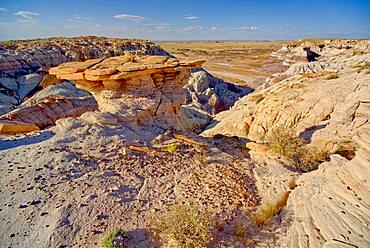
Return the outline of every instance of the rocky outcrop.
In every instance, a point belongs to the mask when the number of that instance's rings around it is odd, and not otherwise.
[[[356,99],[353,104],[357,104],[365,99],[370,93],[370,75],[365,70],[359,73],[355,68],[348,68],[345,70],[334,75],[336,77],[327,77],[328,74],[324,74],[317,73],[312,76],[308,77],[304,75],[296,75],[282,81],[268,88],[246,96],[239,100],[231,110],[223,112],[215,116],[213,121],[208,128],[203,134],[208,136],[213,135],[218,133],[226,135],[235,135],[249,138],[253,140],[262,141],[266,138],[275,127],[286,127],[293,128],[298,132],[303,132],[331,122],[331,117],[334,110],[338,111],[343,102],[350,101],[349,94]],[[363,55],[364,58],[370,60],[367,55]]]
[[[310,49],[320,54],[321,56],[319,60],[329,62],[336,59],[338,57],[347,58],[351,57],[355,55],[361,55],[370,52],[370,40],[342,40],[338,39],[336,40],[304,40],[293,42],[287,46],[283,47],[279,50],[272,53],[272,56],[282,60],[284,64],[289,65],[294,64],[300,62],[306,61],[306,52],[302,49],[305,47],[310,47]]]
[[[337,72],[343,70],[344,68],[354,66],[364,61],[362,56],[355,56],[358,55],[363,55],[367,54],[369,57],[370,47],[370,40],[316,40],[308,41],[302,40],[288,45],[275,52],[273,52],[271,56],[275,57],[282,61],[283,65],[290,66],[284,73],[276,73],[271,77],[266,79],[266,83],[260,88],[265,88],[296,74],[303,73],[307,74],[312,73],[318,73],[324,71],[328,71]],[[306,54],[303,48],[310,47],[310,49],[320,54],[319,61],[307,63]]]
[[[89,36],[88,37],[66,38],[39,39],[35,40],[15,41],[0,42],[0,74],[5,75],[13,76],[31,73],[42,67],[52,67],[70,61],[81,61],[98,58],[124,55],[125,53],[155,55],[167,55],[169,54],[157,45],[151,42],[143,40],[115,39]]]
[[[248,87],[244,87],[229,83],[226,82],[219,78],[213,76],[206,71],[202,69],[196,69],[191,72],[191,76],[187,84],[184,88],[186,97],[186,104],[191,104],[195,107],[207,112],[211,115],[213,115],[225,110],[227,110],[234,105],[234,104],[239,98],[252,92],[253,90]]]
[[[88,92],[78,89],[72,84],[68,82],[65,82],[58,85],[51,86],[39,92],[25,102],[18,108],[0,117],[0,124],[3,125],[9,126],[13,125],[14,128],[10,129],[3,128],[0,133],[9,133],[7,132],[18,133],[32,131],[52,125],[60,118],[73,117],[77,117],[86,112],[97,110],[97,104],[95,100]],[[29,128],[31,126],[37,128]]]
[[[88,59],[103,58],[128,54],[137,54],[162,55],[171,56],[157,45],[151,42],[143,40],[115,39],[89,36],[88,37],[43,39],[19,41],[12,41],[0,42],[0,93],[15,99],[15,101],[1,96],[0,110],[0,114],[5,114],[22,102],[25,97],[31,95],[35,92],[36,87],[44,88],[49,85],[62,82],[54,78],[44,72],[48,67],[52,67],[70,61],[84,61]]]
[[[370,158],[370,125],[367,124],[358,130],[357,134],[353,136],[353,141],[358,148],[355,158],[350,161],[339,155],[331,155],[331,161],[321,164],[318,170],[301,176],[297,182],[298,186],[290,195],[284,220],[289,226],[287,233],[283,235],[280,241],[280,247],[369,247],[370,243],[368,218],[370,214],[369,205],[370,184],[369,182],[370,168],[369,164]]]
[[[370,245],[368,217],[370,215],[368,195],[370,194],[369,174],[370,148],[370,98],[370,74],[367,66],[370,60],[369,54],[351,56],[345,59],[343,57],[331,59],[324,66],[324,62],[302,63],[293,64],[286,73],[287,78],[265,89],[256,92],[242,98],[231,110],[220,113],[216,115],[206,131],[201,134],[208,136],[219,134],[244,137],[260,142],[266,141],[274,128],[279,127],[295,130],[300,136],[312,145],[331,154],[329,162],[322,163],[317,170],[299,176],[295,182],[298,186],[290,191],[287,207],[279,214],[281,219],[277,220],[278,229],[273,247],[366,247]],[[258,152],[260,156],[266,157],[265,152]],[[259,194],[264,197],[265,192]],[[262,179],[256,176],[257,181]]]
[[[180,105],[184,103],[185,98],[182,88],[189,77],[189,70],[201,65],[204,61],[197,61],[181,62],[176,59],[165,56],[120,56],[104,59],[88,60],[84,62],[74,62],[66,63],[54,68],[50,69],[49,74],[56,75],[58,79],[74,80],[78,86],[90,91],[94,96],[98,103],[99,111],[109,113],[112,118],[114,117],[118,123],[141,124],[148,125],[155,122],[157,126],[181,128],[181,126],[178,114],[180,109]],[[95,119],[99,119],[99,112]],[[89,116],[90,121],[94,119]]]

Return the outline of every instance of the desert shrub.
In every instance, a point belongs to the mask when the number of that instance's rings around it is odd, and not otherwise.
[[[232,235],[240,238],[246,238],[248,235],[248,231],[246,227],[244,225],[238,224],[239,225],[235,225],[232,229]]]
[[[293,166],[302,171],[305,172],[311,171],[317,169],[319,164],[327,159],[328,156],[326,152],[313,147],[308,146],[306,142],[303,139],[296,135],[292,129],[279,127],[273,129],[269,138],[269,141],[271,145],[271,150],[275,153],[282,155],[288,159],[293,165]]]
[[[288,187],[292,190],[296,188],[297,186],[296,182],[296,178],[292,178],[289,182]]]
[[[352,160],[355,156],[355,149],[351,141],[343,141],[337,144],[337,148],[334,153],[337,154],[338,154],[348,159],[348,160]]]
[[[112,231],[103,238],[101,242],[101,247],[104,248],[124,248],[123,239],[125,236],[125,232],[121,229],[120,228]]]
[[[274,203],[267,203],[260,206],[256,211],[252,212],[251,216],[250,217],[252,222],[254,226],[259,227],[261,227],[268,224],[274,216],[278,215],[286,205],[289,196],[289,192],[285,192],[281,199]]]
[[[211,222],[208,214],[201,213],[196,209],[186,205],[177,204],[164,211],[152,217],[151,226],[155,237],[159,238],[162,245],[179,248],[197,248],[206,247],[212,239],[211,232]]]
[[[323,72],[313,73],[303,73],[300,75],[304,78],[309,79],[318,78],[322,78],[327,80],[336,79],[338,78],[338,74],[336,72],[322,71]]]
[[[361,72],[361,71],[366,69],[370,69],[370,62],[368,61],[366,62],[364,62],[359,64],[354,67],[357,68],[357,72]]]
[[[175,152],[180,146],[180,144],[173,143],[173,144],[166,145],[162,147],[163,149],[171,153]]]

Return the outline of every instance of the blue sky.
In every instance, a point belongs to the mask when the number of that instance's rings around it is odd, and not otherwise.
[[[189,0],[185,1],[167,0],[150,1],[128,0],[0,0],[0,40],[36,38],[40,37],[92,35],[114,37],[133,37],[154,40],[193,40],[216,39],[294,39],[310,37],[331,37],[370,38],[370,0],[347,0],[313,0],[309,1],[289,0],[272,1],[226,0]]]

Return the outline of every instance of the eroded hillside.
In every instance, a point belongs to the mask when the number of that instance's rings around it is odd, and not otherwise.
[[[53,68],[35,69],[21,76],[25,86],[35,89],[24,94],[26,99],[19,100],[21,86],[12,94],[9,88],[3,91],[1,100],[10,106],[0,118],[0,163],[2,174],[0,178],[0,220],[0,247],[29,247],[29,243],[39,247],[101,247],[102,242],[114,242],[120,247],[163,247],[184,246],[184,241],[194,247],[365,247],[370,245],[369,217],[370,113],[369,41],[323,41],[319,43],[296,42],[271,54],[289,68],[285,71],[271,76],[264,86],[254,92],[249,88],[230,83],[211,75],[201,67],[204,61],[174,58],[150,42],[122,53],[83,59],[79,61],[57,64]],[[303,61],[303,50],[305,46],[321,50],[322,57],[318,61],[309,63]],[[6,74],[0,81],[9,83],[14,78]],[[26,46],[21,42],[14,49]],[[147,52],[141,52],[142,47],[148,47]]]

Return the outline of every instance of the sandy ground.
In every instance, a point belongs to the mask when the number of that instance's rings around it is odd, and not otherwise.
[[[260,234],[242,241],[232,235],[232,226],[239,222],[248,223],[245,215],[240,215],[240,209],[252,210],[261,200],[258,192],[260,187],[271,187],[271,193],[277,195],[285,188],[280,185],[274,186],[275,177],[265,177],[263,182],[256,182],[257,175],[269,173],[260,169],[266,162],[256,162],[250,158],[249,151],[241,148],[238,138],[212,140],[189,135],[205,145],[200,147],[178,140],[178,150],[172,153],[163,150],[160,154],[154,154],[130,151],[128,141],[119,135],[128,131],[118,127],[107,127],[84,125],[73,125],[66,129],[57,127],[27,135],[2,137],[0,141],[0,163],[2,176],[0,178],[0,217],[2,224],[0,228],[0,247],[32,247],[99,247],[101,238],[110,230],[121,227],[129,234],[126,243],[129,247],[157,247],[151,236],[149,221],[155,213],[175,203],[190,203],[200,209],[206,209],[222,221],[223,228],[215,231],[213,247],[228,247],[239,244],[239,247],[266,241],[266,236]],[[279,174],[284,174],[284,180],[279,176],[279,182],[287,181],[292,172],[279,165]],[[144,143],[148,141],[131,140],[130,143]]]

